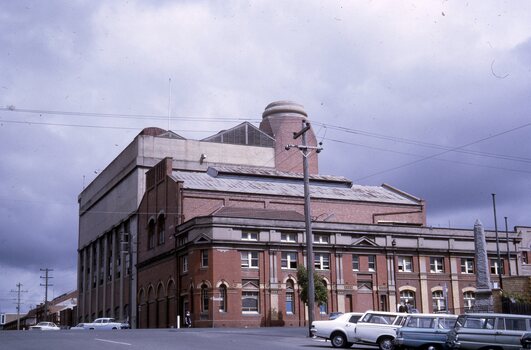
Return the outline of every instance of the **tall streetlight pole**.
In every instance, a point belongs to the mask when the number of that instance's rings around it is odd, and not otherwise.
[[[499,288],[502,289],[502,276],[501,259],[499,245],[499,238],[497,224],[496,205],[495,198],[496,194],[492,192],[493,207],[494,213],[495,233],[496,240],[497,258],[497,264],[498,268],[497,268],[499,280]]]
[[[309,169],[308,158],[310,154],[310,150],[313,149],[318,153],[323,149],[321,147],[307,146],[306,141],[306,132],[311,129],[310,123],[303,121],[302,124],[302,130],[294,134],[292,138],[296,139],[302,135],[302,145],[286,145],[285,149],[298,148],[301,152],[303,156],[304,195],[304,208],[305,216],[306,238],[307,260],[308,286],[308,327],[309,335],[311,338],[311,325],[314,319],[315,297],[314,270],[313,241],[311,222],[310,190],[309,185]]]
[[[395,259],[396,251],[395,253],[396,248],[396,244],[397,244],[395,239],[393,239],[391,243],[392,243],[392,261],[393,259],[391,266],[393,274],[394,285],[395,301],[395,310],[389,310],[394,312],[398,311],[398,307],[401,301],[400,300],[400,296],[398,290],[398,285],[396,277],[397,277],[396,270],[395,262],[396,258]]]
[[[508,270],[508,274],[510,277],[512,273],[511,272],[510,253],[510,248],[508,231],[508,227],[507,216],[504,217],[505,223],[506,242],[507,250],[507,254]]]

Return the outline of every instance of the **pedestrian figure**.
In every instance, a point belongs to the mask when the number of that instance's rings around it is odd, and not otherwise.
[[[398,312],[403,313],[407,312],[406,306],[402,303],[399,305]]]
[[[192,324],[191,320],[191,316],[190,311],[186,311],[185,316],[184,322],[186,327],[189,328],[191,328]]]
[[[412,312],[412,308],[410,304],[409,299],[406,303],[406,311],[407,313],[411,313]]]

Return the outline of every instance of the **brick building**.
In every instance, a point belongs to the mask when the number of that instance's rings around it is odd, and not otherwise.
[[[292,133],[299,131],[307,117],[301,105],[282,101],[267,105],[259,128],[246,122],[200,141],[186,140],[174,133],[155,128],[145,129],[80,195],[80,227],[78,253],[79,322],[105,316],[128,319],[135,328],[176,327],[177,320],[187,310],[191,310],[194,325],[199,327],[303,325],[307,319],[306,310],[299,297],[295,268],[306,263],[305,250],[302,162],[300,152],[286,150],[285,145],[296,143]],[[475,290],[473,230],[435,229],[427,227],[424,201],[390,186],[360,186],[343,177],[319,174],[317,153],[309,157],[315,268],[325,279],[330,299],[316,311],[317,319],[332,311],[394,310],[399,302],[408,300],[422,312],[445,310],[461,312],[472,305]],[[522,264],[520,255],[522,235],[515,231],[507,234],[509,245],[501,235],[504,274],[517,274]],[[493,281],[497,281],[498,270],[494,232],[487,232],[487,241],[492,262]],[[308,133],[308,145],[317,145],[312,129]]]

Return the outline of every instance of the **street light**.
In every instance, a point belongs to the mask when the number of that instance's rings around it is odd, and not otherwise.
[[[394,285],[395,291],[395,309],[397,309],[399,300],[398,285],[396,276],[397,276],[396,272],[395,261],[395,254],[396,244],[397,244],[395,239],[393,239],[391,243],[392,245],[392,263],[391,268],[392,266]]]

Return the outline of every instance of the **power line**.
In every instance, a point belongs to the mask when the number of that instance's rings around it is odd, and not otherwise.
[[[469,143],[446,150],[414,161],[410,162],[391,168],[386,169],[357,179],[355,180],[358,181],[363,180],[374,176],[389,172],[416,164],[423,161],[435,158],[441,155],[449,153],[455,150],[461,149],[484,141],[506,134],[529,126],[531,125],[531,122],[523,125],[510,129],[503,131],[499,133],[482,138]]]
[[[397,142],[419,146],[436,149],[447,150],[451,150],[454,152],[493,158],[515,161],[527,163],[531,163],[531,158],[500,154],[477,151],[458,148],[431,143],[415,140],[387,135],[380,134],[338,126],[327,124],[321,124],[324,128],[329,128],[344,132],[363,136]],[[508,131],[510,132],[530,126],[531,123],[527,123]],[[320,124],[319,122],[314,124]]]
[[[156,120],[167,121],[168,119],[172,120],[195,121],[223,122],[246,121],[253,121],[258,122],[262,119],[227,117],[220,116],[218,117],[198,117],[194,116],[174,117],[170,117],[167,115],[130,114],[120,113],[108,113],[86,112],[61,111],[57,110],[29,109],[22,109],[11,106],[6,107],[0,107],[0,111],[35,114],[56,115],[80,117],[116,118],[117,119],[139,119]]]
[[[20,124],[35,125],[60,126],[65,127],[74,127],[89,128],[106,129],[129,130],[134,130],[138,131],[142,129],[140,128],[131,127],[109,126],[79,124],[54,123],[46,122],[22,121],[6,120],[0,119],[0,123]],[[217,131],[209,130],[183,130],[180,129],[176,130],[171,130],[177,132],[207,132],[212,133]]]
[[[482,164],[478,164],[461,161],[447,159],[437,158],[432,159],[439,161],[471,166],[501,170],[509,171],[513,172],[526,173],[531,174],[531,171],[494,166]],[[388,152],[398,154],[420,158],[418,157],[424,157],[423,155],[407,152],[398,151],[382,148],[364,145],[340,140],[330,139],[324,139],[328,141],[357,146],[384,152]]]

